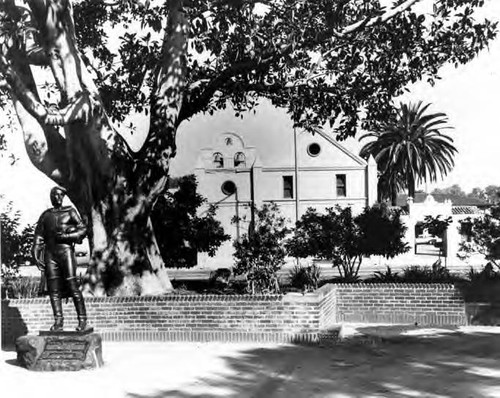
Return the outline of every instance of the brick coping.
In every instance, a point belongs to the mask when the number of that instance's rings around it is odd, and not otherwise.
[[[85,297],[85,301],[90,303],[111,302],[167,302],[171,301],[190,302],[202,302],[267,301],[274,302],[278,301],[293,302],[315,302],[322,299],[330,292],[337,289],[384,289],[391,288],[414,290],[417,289],[450,290],[456,289],[455,284],[433,283],[367,283],[330,283],[324,285],[315,291],[308,293],[291,292],[284,294],[260,294],[256,295],[244,294],[240,295],[234,294],[223,295],[209,294],[170,294],[159,296],[127,296]],[[5,299],[0,300],[7,303],[12,302],[30,304],[42,303],[48,301],[47,297],[39,298]]]
[[[454,289],[457,287],[451,283],[372,283],[374,282],[366,283],[361,283],[339,283],[331,284],[336,287],[345,288],[347,287],[352,288],[374,288],[378,287],[383,288],[394,288],[413,289],[417,288],[422,289]]]

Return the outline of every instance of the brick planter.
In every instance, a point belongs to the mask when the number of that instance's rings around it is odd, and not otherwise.
[[[177,341],[258,341],[281,342],[316,342],[330,326],[335,324],[334,302],[335,297],[333,285],[328,285],[313,293],[307,294],[292,293],[284,295],[173,295],[154,297],[121,297],[87,298],[86,303],[90,325],[107,340],[130,341],[134,340]],[[19,336],[48,329],[53,322],[50,305],[47,298],[2,300],[2,340],[9,345]],[[64,304],[65,327],[69,329],[76,327],[75,311],[70,300]]]
[[[414,324],[430,326],[466,325],[467,321],[465,310],[465,304],[459,290],[451,284],[337,284],[336,289],[337,295],[336,318],[337,322],[356,322],[402,324]]]
[[[406,323],[425,325],[463,325],[467,323],[464,303],[459,292],[453,285],[437,284],[430,285],[418,284],[329,284],[310,294],[291,293],[284,295],[231,296],[209,295],[173,295],[157,297],[114,297],[86,299],[90,323],[107,341],[223,341],[318,342],[324,338],[336,338],[333,332],[341,322]],[[2,300],[2,342],[10,344],[19,336],[48,328],[53,323],[50,306],[47,298]],[[75,313],[72,302],[64,303],[65,324],[68,329],[76,327]]]

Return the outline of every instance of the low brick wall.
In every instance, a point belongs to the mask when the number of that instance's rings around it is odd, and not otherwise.
[[[281,342],[315,342],[323,331],[324,325],[334,325],[334,319],[325,319],[334,316],[334,312],[325,313],[321,311],[321,303],[325,301],[325,296],[334,294],[332,286],[325,286],[314,293],[308,294],[293,293],[284,295],[233,295],[173,295],[157,297],[128,297],[86,298],[86,303],[89,322],[106,340],[205,341],[258,341]],[[47,297],[34,299],[12,300],[2,300],[2,340],[7,344],[11,344],[18,336],[28,333],[36,333],[40,330],[47,330],[53,322],[51,309]],[[71,301],[64,303],[65,327],[72,330],[76,325],[75,311]]]
[[[335,338],[330,331],[343,322],[417,323],[421,325],[466,325],[465,305],[458,292],[452,285],[356,284],[329,284],[310,294],[291,293],[284,295],[230,296],[210,295],[174,295],[158,297],[127,297],[87,298],[86,303],[90,324],[108,341],[148,340],[161,341],[246,341],[291,342],[316,342],[324,338]],[[48,329],[53,321],[49,302],[47,298],[2,300],[2,342],[10,345],[18,336]],[[70,300],[64,304],[65,324],[68,329],[76,327],[75,311]]]
[[[337,294],[336,317],[337,322],[394,323],[416,323],[420,325],[434,325],[438,326],[453,325],[465,325],[467,321],[465,310],[465,304],[458,290],[452,284],[337,284],[336,289]]]

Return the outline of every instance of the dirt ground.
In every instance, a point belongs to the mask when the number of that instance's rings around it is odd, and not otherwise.
[[[89,397],[161,398],[166,397],[195,398],[236,397],[240,398],[315,397],[500,397],[500,327],[467,327],[456,329],[424,329],[408,330],[404,327],[359,325],[345,325],[340,343],[326,347],[282,345],[203,343],[103,343],[105,366],[97,370],[65,373],[44,373],[30,372],[16,365],[15,351],[0,351],[0,389],[2,397],[23,398],[33,396],[38,398]]]

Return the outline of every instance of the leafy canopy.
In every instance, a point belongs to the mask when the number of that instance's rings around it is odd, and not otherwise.
[[[435,0],[431,13],[421,13],[414,5],[422,1],[332,0],[299,1],[295,0],[184,0],[183,5],[189,28],[188,52],[186,56],[186,85],[179,123],[200,112],[212,112],[230,105],[239,113],[255,106],[261,98],[267,98],[275,105],[287,108],[296,126],[313,131],[326,123],[335,126],[339,139],[354,135],[361,118],[363,128],[369,129],[386,119],[391,112],[391,99],[403,93],[406,84],[425,78],[432,83],[439,78],[439,69],[446,63],[463,64],[474,58],[496,36],[496,23],[486,20],[476,21],[475,11],[484,5],[484,0]],[[162,61],[163,32],[169,8],[166,1],[119,0],[110,4],[102,0],[83,0],[74,2],[75,27],[79,48],[98,87],[108,113],[116,120],[122,121],[131,111],[147,112],[155,68]],[[34,24],[28,8],[20,6],[17,13],[8,12],[12,0],[0,3],[0,43],[2,55],[7,55],[15,47],[24,53],[42,34]]]

